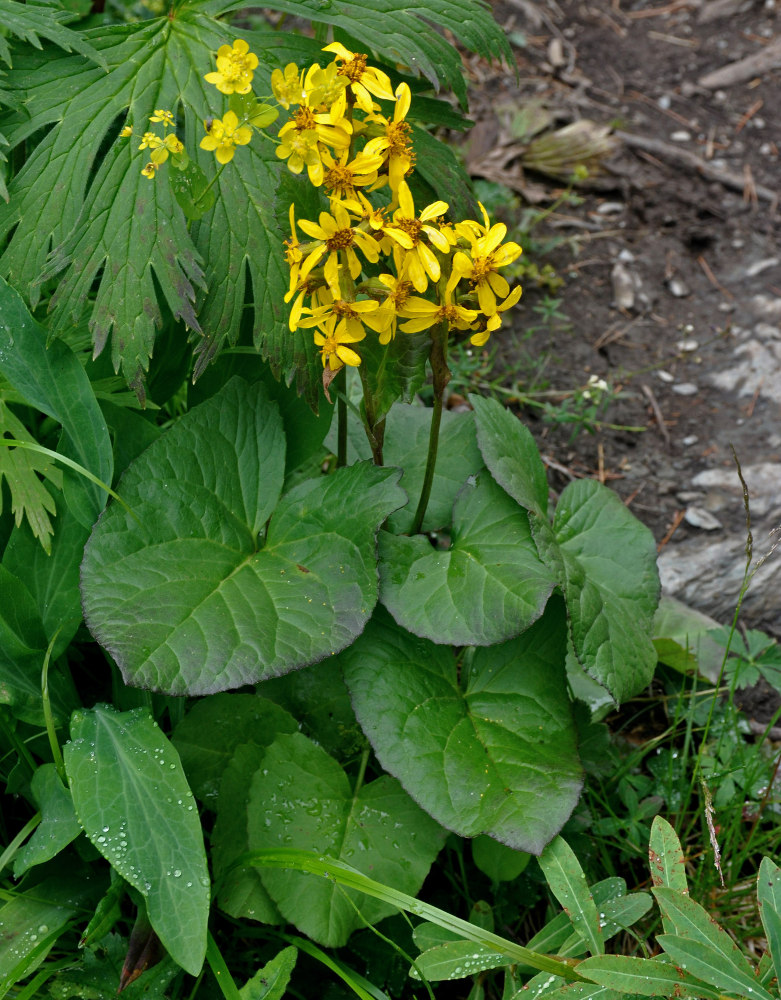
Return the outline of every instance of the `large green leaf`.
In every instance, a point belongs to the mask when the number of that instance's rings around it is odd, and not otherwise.
[[[582,781],[564,672],[565,636],[562,604],[553,602],[542,619],[516,639],[502,645],[477,649],[472,660],[460,665],[451,650],[407,634],[379,611],[359,640],[339,657],[359,720],[385,769],[396,776],[412,797],[441,824],[467,838],[485,832],[511,847],[537,854],[558,831],[577,803]]]
[[[394,779],[384,776],[353,791],[345,773],[327,753],[300,734],[280,736],[267,750],[262,765],[252,780],[248,818],[250,850],[282,846],[312,850],[370,874],[373,878],[408,894],[416,894],[444,841],[446,833],[419,809]],[[317,942],[329,947],[343,946],[352,931],[368,923],[375,923],[395,910],[391,905],[352,891],[342,891],[335,883],[288,870],[262,869],[263,882],[285,918]]]
[[[65,763],[77,816],[91,842],[122,876],[145,897],[148,919],[167,951],[189,974],[198,975],[204,959],[209,908],[209,878],[199,817],[176,750],[145,709],[119,713],[108,706],[97,706],[90,710],[74,713],[71,728],[72,741],[65,746]]]
[[[284,471],[285,451],[279,414],[260,384],[250,386],[236,377],[217,395],[191,411],[128,468],[120,488],[135,517],[113,504],[98,524],[86,548],[82,574],[85,619],[98,640],[109,649],[129,683],[178,693],[203,694],[258,681],[321,660],[348,645],[362,630],[376,602],[378,586],[375,553],[375,533],[388,514],[407,500],[397,485],[398,471],[359,465],[302,484],[278,502]]]
[[[237,919],[249,919],[272,924],[283,924],[284,920],[265,888],[259,870],[253,866],[234,865],[238,858],[249,850],[247,806],[249,802],[252,778],[261,766],[265,753],[265,746],[255,742],[238,745],[223,772],[217,808],[217,818],[212,832],[211,855],[215,880],[219,886],[218,901],[220,908]],[[276,733],[272,733],[269,743],[276,739]]]
[[[467,47],[489,59],[502,58],[511,64],[512,56],[507,40],[491,15],[489,6],[481,0],[424,0],[414,5],[400,5],[397,0],[372,0],[370,6],[360,0],[275,0],[271,5],[275,9],[345,31],[392,63],[400,63],[425,76],[436,86],[443,85],[452,88],[465,108],[467,103],[466,85],[461,60],[457,50],[446,42],[438,30],[432,30],[427,22],[449,31]],[[212,0],[208,9],[214,13],[221,13],[241,7],[244,0]]]
[[[531,535],[527,514],[484,472],[463,488],[453,508],[452,547],[444,551],[434,549],[425,536],[402,537],[383,532],[380,539],[381,600],[399,624],[415,634],[439,642],[460,645],[489,645],[517,636],[539,617],[557,580],[540,560]]]
[[[221,693],[200,701],[195,704],[177,727],[172,740],[179,753],[190,785],[196,796],[211,808],[215,808],[224,771],[240,743],[254,742],[261,746],[269,745],[280,732],[290,733],[298,731],[298,724],[294,718],[267,698],[249,694],[235,694]]]
[[[46,333],[31,316],[18,292],[0,277],[0,372],[29,405],[48,415],[62,425],[61,452],[91,472],[105,484],[110,485],[113,471],[113,456],[107,428],[90,383],[79,361],[67,345],[61,341],[48,342]],[[104,508],[107,498],[105,490],[66,467],[63,478],[65,499],[78,520],[89,528]],[[4,210],[0,205],[0,219]]]
[[[527,511],[538,552],[564,591],[574,652],[588,674],[606,688],[618,702],[642,689],[649,682],[656,664],[656,653],[651,640],[653,617],[660,596],[655,543],[651,532],[636,519],[613,492],[593,480],[583,480],[567,485],[559,500],[552,525],[546,520],[547,492],[544,470],[527,429],[495,402],[473,397],[481,452],[492,477]]]

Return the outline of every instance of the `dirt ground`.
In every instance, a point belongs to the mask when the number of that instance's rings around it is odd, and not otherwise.
[[[541,328],[527,339],[528,326],[540,326],[538,307],[545,293],[527,279],[515,329],[502,336],[496,369],[524,389],[565,390],[584,385],[593,374],[622,392],[603,417],[607,423],[644,427],[643,432],[608,429],[571,438],[572,426],[553,426],[528,407],[523,415],[540,441],[554,489],[561,489],[574,476],[596,476],[609,484],[653,531],[661,550],[678,546],[681,561],[730,537],[745,544],[745,514],[731,446],[745,469],[763,469],[761,513],[774,517],[781,497],[781,430],[778,419],[781,384],[781,218],[777,209],[781,105],[781,19],[774,0],[676,0],[672,2],[503,0],[493,10],[513,43],[520,78],[479,61],[470,64],[476,122],[464,150],[471,173],[506,184],[521,197],[513,211],[547,208],[566,185],[524,167],[519,110],[542,107],[556,127],[586,119],[611,130],[616,147],[599,174],[580,187],[581,205],[562,204],[533,229],[532,255],[547,245],[539,264],[552,263],[566,283],[555,293],[569,322]],[[737,595],[729,592],[722,606],[692,581],[678,593],[708,612],[723,615]],[[755,609],[754,622],[781,633],[773,601],[764,598]]]

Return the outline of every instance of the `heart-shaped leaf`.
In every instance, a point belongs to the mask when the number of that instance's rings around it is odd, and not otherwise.
[[[411,632],[439,643],[461,645],[490,645],[519,635],[540,616],[556,581],[552,572],[541,562],[532,539],[527,512],[503,491],[486,472],[465,486],[454,504],[451,548],[445,551],[434,549],[425,536],[402,537],[383,532],[380,537],[381,600],[399,624]]]
[[[361,464],[300,485],[278,503],[283,480],[285,452],[280,415],[262,386],[234,378],[214,397],[191,411],[129,466],[119,488],[133,515],[115,503],[105,512],[87,544],[81,575],[85,619],[96,638],[111,652],[129,683],[178,694],[203,694],[256,682],[317,661],[342,649],[361,632],[375,605],[378,587],[375,551],[375,534],[387,515],[407,501],[397,484],[400,472]]]
[[[339,656],[357,715],[383,767],[398,778],[406,790],[442,825],[467,838],[486,833],[514,848],[538,854],[564,824],[578,800],[582,782],[564,668],[566,634],[562,601],[552,601],[544,616],[521,636],[500,646],[476,649],[471,661],[459,664],[452,651],[406,633],[379,610],[359,640]]]
[[[413,802],[395,779],[384,776],[362,787],[354,794],[345,772],[325,751],[300,734],[279,736],[266,752],[263,763],[252,780],[248,814],[248,832],[251,851],[280,846],[306,849],[343,861],[379,881],[412,895],[417,893],[443,843],[446,833]],[[343,946],[354,929],[376,922],[395,911],[391,905],[353,891],[342,891],[336,883],[299,872],[262,868],[262,881],[284,916],[302,932],[327,947]]]

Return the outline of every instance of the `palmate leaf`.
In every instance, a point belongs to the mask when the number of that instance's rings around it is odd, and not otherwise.
[[[6,31],[38,48],[42,48],[40,38],[47,39],[65,50],[78,52],[106,68],[105,63],[100,55],[86,40],[83,34],[67,27],[64,22],[74,19],[70,11],[62,9],[59,3],[34,0],[22,3],[17,0],[0,0],[0,23]],[[10,66],[12,62],[11,51],[5,38],[0,35],[0,58]]]
[[[334,27],[346,32],[391,63],[401,63],[422,74],[436,86],[449,86],[466,108],[466,88],[460,55],[430,24],[449,30],[468,48],[487,58],[503,58],[510,63],[512,57],[508,42],[492,17],[489,6],[481,0],[424,0],[413,5],[402,5],[396,0],[343,0],[274,0],[269,6],[280,11]],[[208,8],[211,13],[219,14],[245,6],[245,0],[212,0]]]
[[[236,160],[221,173],[213,189],[219,195],[213,209],[189,231],[165,177],[151,182],[139,174],[148,154],[137,149],[137,138],[117,139],[120,126],[127,121],[138,136],[148,128],[148,117],[156,107],[178,111],[184,124],[177,133],[209,177],[216,174],[215,157],[198,149],[205,115],[223,113],[222,98],[202,79],[213,63],[213,52],[235,34],[191,5],[180,7],[174,16],[87,33],[109,67],[108,74],[79,56],[26,52],[7,75],[10,89],[29,95],[24,111],[6,114],[5,133],[12,148],[35,132],[42,137],[9,187],[10,204],[0,207],[0,239],[16,228],[0,261],[0,271],[36,304],[42,280],[59,275],[60,282],[52,302],[55,325],[69,325],[97,286],[89,324],[98,352],[111,337],[112,361],[128,380],[139,384],[147,367],[161,315],[157,297],[158,287],[172,313],[199,334],[195,290],[200,290],[198,310],[212,337],[238,331],[249,267],[254,298],[256,343],[282,326],[283,296],[287,286],[281,249],[282,237],[273,218],[273,198],[280,167],[261,140],[238,152]],[[277,357],[278,369],[288,371],[292,366]]]
[[[57,503],[38,474],[48,477],[59,488],[62,481],[61,473],[50,458],[33,450],[1,445],[0,450],[0,487],[5,477],[11,493],[11,507],[17,528],[25,517],[35,537],[48,553],[51,549],[51,538],[53,531],[50,516],[55,513]],[[35,441],[21,422],[0,398],[0,437],[29,442]],[[2,513],[2,493],[0,489],[0,513]]]

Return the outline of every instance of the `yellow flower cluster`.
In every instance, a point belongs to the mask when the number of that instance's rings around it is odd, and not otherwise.
[[[292,301],[289,329],[312,328],[324,367],[332,374],[344,365],[358,366],[362,358],[353,347],[366,337],[366,327],[378,334],[381,344],[387,344],[399,330],[412,333],[445,323],[449,329],[471,330],[471,342],[480,347],[501,324],[501,315],[519,300],[521,287],[511,290],[500,269],[512,263],[522,251],[516,242],[503,243],[507,230],[503,223],[492,226],[482,205],[483,223],[469,219],[451,225],[445,219],[449,204],[438,200],[417,212],[407,178],[414,170],[415,158],[407,116],[411,103],[410,88],[403,82],[394,91],[387,74],[367,64],[367,57],[334,43],[323,49],[336,57],[325,69],[316,64],[301,72],[294,63],[271,73],[273,94],[283,107],[294,108],[290,120],[280,128],[276,153],[295,174],[305,170],[312,185],[323,188],[330,200],[330,211],[320,213],[318,222],[295,218],[293,206],[290,211],[291,237],[286,243],[286,260],[290,269],[290,287],[284,301]],[[376,208],[366,194],[387,186],[390,204]],[[387,118],[374,98],[394,102],[393,115]],[[300,242],[298,228],[310,239]]]
[[[162,124],[164,134],[161,136],[152,131],[145,131],[142,135],[139,150],[150,149],[150,160],[141,171],[142,175],[149,179],[154,179],[160,166],[172,155],[180,167],[186,166],[187,156],[183,145],[174,132],[167,131],[176,127],[173,114],[170,110],[162,109],[156,109],[149,119],[149,123]],[[131,125],[125,125],[120,132],[120,138],[128,138],[134,134]]]

